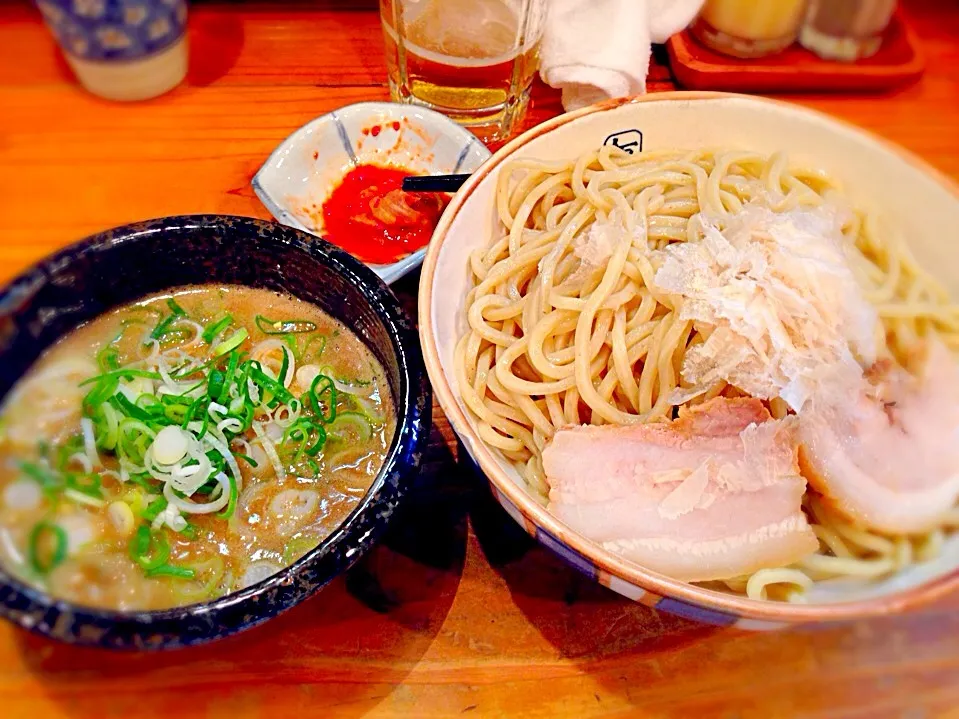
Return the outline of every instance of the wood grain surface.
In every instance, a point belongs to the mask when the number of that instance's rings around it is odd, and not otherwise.
[[[458,463],[458,446],[443,415],[436,408],[431,449],[414,501],[387,541],[350,574],[288,614],[245,634],[196,650],[158,655],[123,655],[65,647],[0,624],[0,718],[203,717],[511,716],[516,717],[904,717],[959,717],[959,596],[916,615],[836,627],[756,634],[705,627],[628,602],[577,574],[528,540],[492,502],[483,482]],[[146,103],[119,106],[88,96],[77,87],[33,7],[22,1],[0,0],[0,281],[48,252],[99,229],[142,218],[199,211],[268,216],[249,188],[252,175],[277,142],[304,122],[348,102],[388,98],[376,4],[351,2],[196,3],[190,11],[191,67],[187,83],[168,95]],[[884,96],[806,96],[789,98],[854,122],[910,149],[959,180],[959,4],[954,0],[906,0],[906,9],[928,58],[926,77],[912,87]],[[561,111],[556,91],[537,85],[527,127]],[[674,88],[659,54],[649,82],[651,91]],[[395,288],[413,311],[416,275]]]

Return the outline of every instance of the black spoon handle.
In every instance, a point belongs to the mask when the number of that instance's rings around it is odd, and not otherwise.
[[[450,175],[410,176],[403,179],[402,190],[409,192],[456,192],[468,178],[470,174],[452,174]]]

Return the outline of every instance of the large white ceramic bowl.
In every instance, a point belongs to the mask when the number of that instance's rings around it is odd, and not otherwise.
[[[805,605],[752,600],[701,588],[654,573],[605,550],[566,527],[529,495],[516,471],[480,438],[473,420],[461,400],[452,365],[455,342],[467,329],[463,303],[469,289],[468,256],[474,249],[486,246],[498,231],[493,192],[505,163],[522,158],[568,159],[611,142],[634,152],[662,149],[733,148],[769,153],[786,150],[793,161],[824,169],[844,183],[848,195],[859,206],[875,214],[881,222],[904,233],[919,261],[959,296],[959,251],[955,242],[959,219],[959,188],[913,155],[854,127],[795,105],[752,97],[713,93],[663,93],[591,107],[553,119],[523,134],[496,153],[457,194],[437,228],[424,263],[419,296],[420,332],[428,371],[438,399],[470,456],[487,476],[500,503],[526,530],[577,568],[617,592],[648,605],[710,623],[760,629],[805,622],[838,621],[896,612],[923,604],[959,586],[959,536],[949,541],[941,557],[876,584],[814,589]]]
[[[491,156],[489,150],[470,132],[445,116],[425,108],[388,102],[364,102],[346,106],[315,119],[295,131],[276,148],[251,181],[254,191],[273,216],[281,223],[323,237],[325,232],[321,206],[345,174],[356,164],[367,163],[398,166],[423,174],[470,173]],[[425,247],[391,264],[369,265],[385,282],[392,283],[421,264],[426,251]]]

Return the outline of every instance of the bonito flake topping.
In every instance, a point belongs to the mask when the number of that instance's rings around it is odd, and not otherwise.
[[[687,351],[681,375],[690,388],[678,390],[673,402],[683,402],[723,380],[757,398],[781,397],[797,412],[811,396],[862,381],[863,369],[876,361],[877,313],[864,297],[844,252],[840,212],[830,207],[802,208],[779,212],[753,205],[720,224],[701,217],[705,233],[702,243],[674,243],[656,254],[659,266],[654,282],[659,290],[683,297],[681,317],[714,328],[706,342]]]

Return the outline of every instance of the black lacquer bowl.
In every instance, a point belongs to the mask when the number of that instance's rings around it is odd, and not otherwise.
[[[385,367],[396,410],[397,429],[383,467],[365,498],[334,533],[291,566],[253,586],[209,602],[160,611],[122,612],[87,608],[54,599],[0,571],[0,615],[27,629],[70,643],[128,649],[174,648],[202,643],[258,625],[312,595],[361,557],[384,532],[415,476],[430,428],[431,398],[413,325],[385,284],[369,268],[334,246],[298,230],[251,218],[199,215],[164,218],[121,227],[93,236],[46,259],[0,290],[0,400],[47,347],[80,324],[110,309],[172,287],[188,284],[224,283],[282,291],[315,304],[344,323],[366,343]]]

